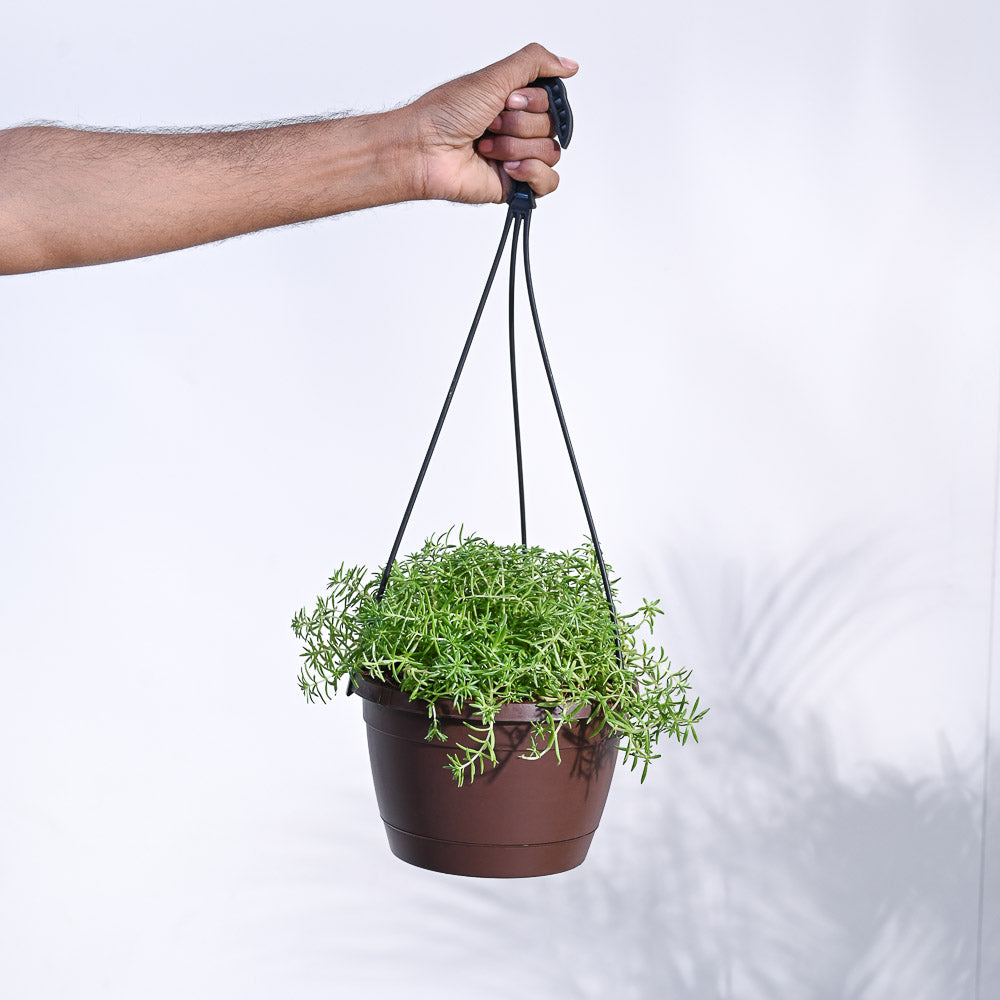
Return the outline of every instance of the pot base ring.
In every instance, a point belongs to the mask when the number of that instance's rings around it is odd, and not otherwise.
[[[494,878],[524,878],[555,874],[573,869],[585,860],[595,831],[574,839],[542,844],[512,845],[470,844],[427,838],[398,829],[383,820],[390,849],[397,858],[411,865],[442,873],[471,877]]]

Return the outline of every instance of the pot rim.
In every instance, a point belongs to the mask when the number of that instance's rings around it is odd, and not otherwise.
[[[395,710],[408,712],[428,717],[429,703],[422,699],[412,699],[397,686],[381,682],[367,676],[362,675],[352,678],[352,689],[364,700]],[[543,721],[560,712],[532,702],[519,702],[502,705],[494,720],[499,723],[509,723]],[[481,718],[472,706],[467,705],[459,711],[451,700],[438,700],[435,705],[437,718],[456,719],[469,723]],[[588,704],[579,707],[570,718],[575,721],[588,720],[593,713],[593,706]]]

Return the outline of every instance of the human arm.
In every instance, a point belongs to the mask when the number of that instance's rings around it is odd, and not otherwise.
[[[385,113],[231,131],[165,133],[92,131],[35,125],[0,131],[0,274],[109,262],[160,253],[258,230],[401,201],[432,198],[474,203],[503,201],[513,179],[527,181],[541,196],[556,188],[559,148],[549,134],[544,91],[525,87],[539,76],[571,76],[577,69],[534,44],[503,60],[431,91],[408,106]],[[516,111],[518,97],[526,97],[526,108]]]

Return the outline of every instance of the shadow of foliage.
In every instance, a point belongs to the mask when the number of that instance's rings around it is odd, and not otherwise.
[[[697,664],[701,680],[711,671],[717,679],[699,748],[666,752],[642,788],[625,773],[618,775],[601,829],[586,865],[562,876],[522,883],[454,883],[448,887],[452,922],[492,928],[496,947],[511,948],[548,996],[633,1000],[759,1000],[966,1000],[973,996],[980,838],[979,761],[960,763],[942,745],[940,770],[916,775],[891,762],[874,761],[862,771],[840,774],[836,744],[821,708],[803,707],[797,696],[854,649],[873,649],[942,598],[933,583],[923,584],[906,557],[873,543],[838,548],[826,542],[762,587],[718,586],[714,604],[695,593],[708,663]],[[675,593],[684,591],[691,568],[667,562]]]

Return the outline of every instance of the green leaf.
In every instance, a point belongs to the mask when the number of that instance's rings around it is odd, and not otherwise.
[[[475,707],[482,724],[467,727],[468,738],[446,764],[459,785],[497,762],[492,720],[503,705],[526,701],[549,707],[552,713],[537,725],[527,757],[536,759],[553,750],[560,759],[559,732],[577,706],[590,705],[596,716],[621,734],[623,761],[635,769],[641,760],[644,780],[659,737],[698,741],[694,726],[706,713],[697,698],[689,705],[690,669],[673,670],[665,651],[638,635],[663,613],[658,601],[643,600],[637,610],[616,615],[624,666],[619,665],[615,649],[615,631],[590,543],[565,552],[490,543],[459,526],[455,543],[452,529],[426,541],[418,551],[395,562],[383,601],[374,601],[381,570],[340,566],[310,613],[303,608],[292,618],[292,629],[304,646],[298,683],[308,701],[325,701],[347,674],[366,675],[398,686],[405,694],[430,703],[427,738],[445,740],[432,706],[441,699]]]

